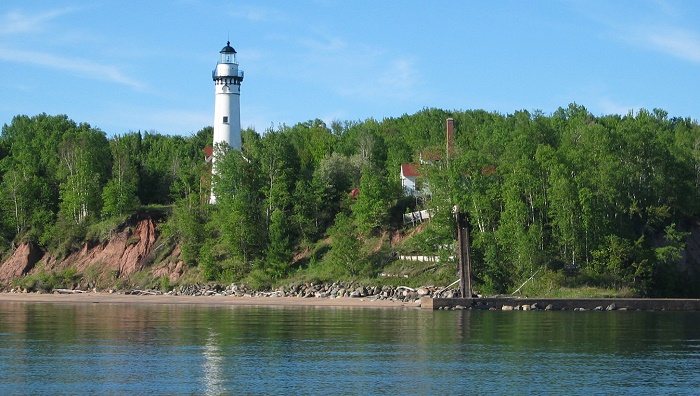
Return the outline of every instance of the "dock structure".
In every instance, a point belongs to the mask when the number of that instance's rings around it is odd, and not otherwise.
[[[658,311],[700,311],[700,299],[658,299],[636,298],[580,298],[572,299],[550,298],[489,297],[483,298],[439,298],[423,297],[420,304],[422,309],[429,309],[433,310],[444,309],[500,310],[627,310]]]

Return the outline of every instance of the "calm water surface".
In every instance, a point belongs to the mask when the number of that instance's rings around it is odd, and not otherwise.
[[[0,303],[0,395],[116,394],[215,394],[408,394],[433,395],[484,394],[700,394],[700,313],[640,312],[529,312],[429,311],[413,309],[373,309],[289,307],[215,307],[160,305],[140,306],[100,304],[61,305],[28,303]]]

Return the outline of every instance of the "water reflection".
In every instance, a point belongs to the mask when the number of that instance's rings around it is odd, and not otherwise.
[[[225,393],[225,389],[223,385],[224,379],[222,365],[224,360],[222,355],[217,333],[209,329],[209,334],[203,349],[203,353],[204,361],[203,363],[205,395],[221,395]]]
[[[261,393],[326,394],[330,388],[339,393],[409,393],[440,394],[483,393],[541,393],[556,389],[557,393],[693,393],[688,384],[700,384],[700,313],[630,312],[501,312],[323,308],[227,307],[96,305],[68,305],[0,303],[0,394],[81,394],[257,394]]]

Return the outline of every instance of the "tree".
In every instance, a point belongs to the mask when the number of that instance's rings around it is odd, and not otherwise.
[[[58,177],[57,172],[59,161],[58,148],[66,132],[76,128],[76,124],[64,115],[54,116],[41,114],[34,117],[20,116],[14,117],[10,125],[4,125],[2,129],[2,145],[7,148],[7,156],[3,158],[1,168],[5,171],[14,170],[19,173],[3,175],[4,196],[10,200],[12,208],[3,208],[5,213],[12,213],[15,228],[19,224],[20,232],[18,236],[37,243],[44,238],[46,232],[54,223],[59,203]],[[17,199],[12,199],[13,194]]]
[[[102,206],[101,197],[102,186],[107,176],[107,168],[109,156],[109,144],[104,133],[98,130],[91,129],[88,124],[80,124],[77,129],[69,131],[65,134],[59,148],[60,163],[58,171],[60,182],[60,206],[59,215],[76,225],[80,225],[90,217],[98,214]]]
[[[31,202],[34,195],[32,191],[33,177],[18,169],[11,169],[3,174],[2,192],[3,202],[2,207],[6,214],[3,218],[15,229],[15,235],[21,235],[29,226],[31,219]]]
[[[310,180],[302,179],[297,181],[294,191],[294,196],[293,217],[292,222],[298,230],[298,233],[305,242],[314,241],[325,229],[325,225],[330,221],[324,209],[327,205],[327,198],[325,194],[325,190],[319,178],[313,178]]]
[[[358,224],[358,228],[360,232],[369,232],[383,226],[387,226],[390,222],[389,214],[392,206],[395,205],[399,196],[401,189],[396,183],[391,183],[370,167],[367,166],[363,168],[359,188],[360,194],[357,196],[356,201],[352,206],[352,210]]]
[[[293,255],[293,243],[289,231],[291,227],[290,218],[282,209],[276,208],[272,214],[270,220],[270,225],[268,228],[269,243],[265,251],[265,256],[266,262],[265,269],[272,279],[281,279],[289,273],[290,266]]]
[[[331,247],[327,255],[327,260],[331,266],[335,267],[339,273],[349,277],[368,276],[371,269],[361,251],[362,243],[359,237],[354,219],[349,215],[341,211],[336,217],[334,226],[330,229]]]
[[[277,209],[290,210],[292,206],[292,195],[296,178],[300,171],[299,160],[293,147],[282,133],[274,131],[268,131],[259,143],[251,147],[252,154],[250,160],[258,162],[265,181],[262,192],[266,199],[266,212],[267,224],[269,224],[273,212]]]
[[[325,186],[329,192],[331,200],[336,201],[359,185],[362,173],[362,161],[360,157],[356,156],[349,157],[338,153],[333,153],[320,162],[314,173],[314,177],[318,178]]]
[[[295,148],[298,154],[300,161],[300,169],[305,172],[314,170],[325,157],[331,154],[336,142],[336,138],[324,122],[319,119],[315,119],[302,123],[297,124],[291,128],[283,127],[282,132]]]
[[[118,135],[113,137],[110,142],[110,147],[112,155],[112,176],[103,190],[102,197],[104,203],[103,212],[105,216],[122,216],[135,210],[139,202],[137,194],[138,190],[138,182],[137,159],[140,152],[140,143],[141,139],[140,134],[131,134],[123,136]]]
[[[141,151],[138,196],[140,202],[144,204],[172,204],[171,187],[178,176],[178,172],[183,163],[195,160],[204,161],[204,147],[195,147],[184,138],[180,136],[166,136],[152,132],[143,134],[141,145]]]
[[[259,165],[243,157],[240,151],[234,150],[226,150],[221,147],[215,147],[220,159],[217,160],[217,173],[214,177],[216,200],[216,206],[215,213],[211,216],[217,230],[219,242],[223,243],[227,256],[244,263],[250,263],[260,258],[266,245],[266,237],[267,231],[265,218],[264,197],[261,193],[262,189],[261,176]]]

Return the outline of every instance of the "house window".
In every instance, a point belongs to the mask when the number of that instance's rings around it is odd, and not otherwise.
[[[229,117],[227,116],[223,116],[223,123],[227,124],[229,121]]]

